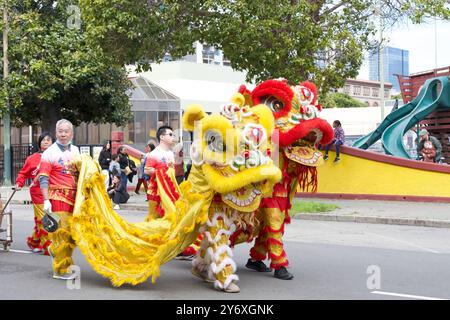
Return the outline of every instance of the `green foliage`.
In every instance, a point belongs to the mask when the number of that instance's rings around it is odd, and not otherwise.
[[[62,117],[68,119],[75,125],[85,122],[105,123],[113,122],[119,125],[125,124],[131,115],[127,91],[131,89],[131,83],[127,78],[125,69],[104,53],[100,47],[92,45],[82,27],[72,27],[71,21],[73,13],[67,11],[68,2],[62,1],[20,1],[19,5],[13,6],[10,10],[10,24],[8,57],[10,62],[10,75],[6,81],[2,81],[0,107],[3,111],[8,97],[13,124],[17,126],[40,125],[47,130],[53,130],[55,122]]]
[[[390,97],[392,98],[390,99],[398,99],[400,102],[403,98],[401,93],[399,93]]]
[[[292,216],[298,213],[320,213],[329,212],[339,208],[339,206],[333,204],[329,204],[317,202],[298,200],[294,200],[292,208],[290,212]]]
[[[383,0],[351,0],[347,1],[317,0],[192,0],[186,1],[169,0],[79,0],[87,30],[94,40],[122,63],[138,62],[142,68],[149,68],[148,61],[158,62],[168,52],[175,58],[193,51],[192,44],[197,40],[223,49],[225,57],[229,59],[234,69],[247,72],[249,81],[278,77],[284,77],[293,83],[308,79],[315,82],[323,95],[330,89],[342,87],[346,79],[356,76],[363,60],[363,52],[377,45],[374,41],[376,19],[374,15],[379,3],[383,4],[381,10],[387,26],[407,18],[418,23],[428,16],[433,15],[448,19],[450,12],[445,0],[430,1],[426,0],[397,1]]]
[[[318,101],[322,107],[323,108],[336,108],[337,106],[337,105],[334,99],[332,99],[331,94],[326,94],[328,95],[323,95],[319,96]]]
[[[364,103],[359,101],[344,93],[332,93],[327,95],[327,99],[329,99],[334,102],[334,106],[337,108],[353,108],[366,107],[368,106]],[[324,108],[328,108],[331,106],[323,105]]]

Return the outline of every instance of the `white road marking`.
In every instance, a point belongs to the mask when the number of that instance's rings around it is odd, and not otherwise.
[[[413,247],[421,249],[425,251],[432,252],[430,253],[440,254],[440,252],[421,246],[415,244],[408,241],[401,240],[399,239],[381,235],[376,233],[371,232],[367,232],[367,234],[371,234],[379,237],[394,241],[406,244]]]
[[[408,298],[414,299],[427,300],[449,300],[447,299],[432,297],[422,296],[405,294],[388,292],[380,291],[373,291],[370,293],[375,294],[385,295],[394,296]]]
[[[30,254],[34,252],[31,251],[28,251],[20,250],[11,249],[8,251],[18,253]]]

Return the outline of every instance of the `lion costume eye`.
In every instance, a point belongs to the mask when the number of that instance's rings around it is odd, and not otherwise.
[[[284,109],[284,103],[276,97],[274,96],[266,96],[268,97],[263,97],[260,102],[268,106],[272,111],[273,112],[277,112],[283,109]]]
[[[207,130],[205,134],[205,140],[209,149],[214,152],[224,152],[226,148],[225,147],[221,134],[219,132],[211,130]]]

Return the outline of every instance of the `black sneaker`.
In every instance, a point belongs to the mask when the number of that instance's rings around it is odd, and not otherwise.
[[[340,160],[340,158],[335,158],[334,163],[338,163]]]
[[[260,261],[253,261],[250,259],[248,259],[248,261],[246,265],[245,266],[250,269],[260,272],[271,272],[272,270],[265,265],[264,262]]]
[[[324,155],[323,158],[324,160],[328,160],[328,155]]]
[[[289,272],[288,271],[285,267],[280,267],[280,269],[275,270],[274,275],[274,277],[283,280],[290,280],[294,278],[294,275],[293,275]]]

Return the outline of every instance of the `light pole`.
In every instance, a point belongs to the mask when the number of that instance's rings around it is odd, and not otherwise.
[[[9,99],[7,95],[6,100],[6,111],[3,117],[3,123],[4,165],[4,177],[3,186],[12,186],[11,173],[11,141],[10,137],[11,129],[10,117],[9,108]],[[3,31],[3,76],[6,84],[6,80],[8,76],[9,72],[9,63],[7,54],[8,48],[8,4],[7,0],[4,0],[3,5],[3,20],[4,24]]]
[[[437,37],[437,17],[434,17],[434,20],[435,24],[434,22],[435,36],[435,69],[437,69],[438,65],[438,56],[437,45],[438,47],[437,40],[438,40]]]
[[[379,61],[379,68],[380,90],[380,101],[381,119],[380,124],[384,119],[384,69],[383,52],[382,48],[383,36],[383,31],[382,33],[383,27],[382,5],[382,1],[380,0],[379,3],[379,29],[380,27],[379,34],[380,38],[379,39],[378,53]]]

